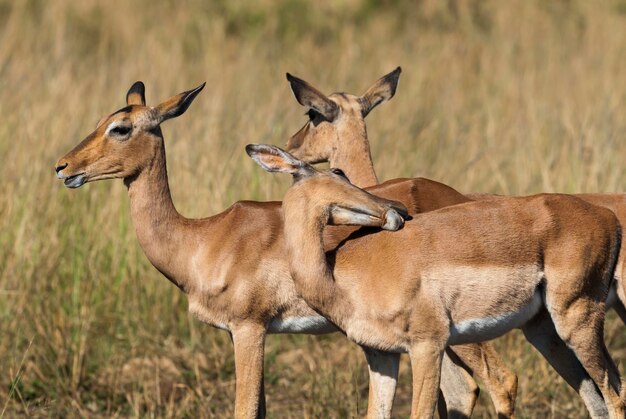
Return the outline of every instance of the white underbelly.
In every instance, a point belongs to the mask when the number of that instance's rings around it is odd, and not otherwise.
[[[308,316],[306,317],[298,317],[276,318],[271,321],[268,326],[268,333],[289,333],[312,334],[325,334],[339,331],[334,325],[322,316]]]
[[[452,345],[475,342],[479,342],[496,338],[515,328],[521,327],[529,320],[536,315],[543,305],[543,301],[541,291],[537,290],[528,302],[516,311],[486,317],[462,320],[456,323],[451,324],[449,344]]]

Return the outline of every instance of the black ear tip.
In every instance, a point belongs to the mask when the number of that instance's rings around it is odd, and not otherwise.
[[[303,80],[289,73],[286,73],[287,79],[291,85],[306,85],[307,83]]]
[[[253,144],[249,144],[245,147],[246,152],[249,156],[253,156],[251,155],[256,151],[257,147],[257,145]]]
[[[143,82],[141,81],[136,81],[131,87],[129,90],[129,93],[139,93],[143,95],[145,92],[145,86]]]
[[[136,81],[130,88],[127,93],[126,98],[127,103],[129,103],[131,96],[134,95],[139,96],[140,99],[133,98],[132,103],[138,103],[145,104],[145,87],[143,81]]]
[[[398,66],[391,74],[390,72],[391,77],[397,81],[398,80],[402,70],[400,66]]]
[[[266,144],[248,144],[245,148],[247,154],[252,157],[255,153],[263,153],[270,154],[278,156],[285,152],[279,148],[275,146]]]
[[[195,88],[191,90],[187,91],[183,93],[185,96],[184,98],[184,102],[189,102],[195,98],[204,88],[207,82],[203,82],[202,84]]]

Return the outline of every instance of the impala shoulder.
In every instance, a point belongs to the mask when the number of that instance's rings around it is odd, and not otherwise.
[[[271,247],[275,245],[277,241],[282,242],[282,240],[277,240],[282,236],[283,226],[281,203],[276,201],[270,202],[238,201],[222,213],[223,221],[227,224],[233,235],[236,235],[240,239],[237,246],[250,246],[254,247],[262,244],[267,247]]]
[[[367,190],[373,192],[379,188],[392,187],[397,185],[406,183],[413,184],[415,179],[413,178],[396,178],[394,179],[388,180],[377,185],[364,188]]]
[[[460,204],[473,201],[472,200],[453,188],[440,182],[425,178],[419,177],[413,179],[413,183],[412,194],[419,204],[421,211],[426,212],[449,206]]]
[[[281,202],[277,201],[262,202],[242,200],[244,201],[238,201],[232,204],[224,213],[233,216],[245,216],[268,217],[274,217],[280,214],[281,210]]]
[[[415,188],[413,183],[413,179],[402,178],[387,181],[383,183],[365,188],[370,193],[379,197],[400,201],[408,208],[410,212],[415,212],[414,205],[412,201],[413,192]]]
[[[416,177],[418,178],[413,178],[414,183],[417,187],[430,190],[444,191],[458,196],[463,198],[466,201],[470,200],[458,191],[452,187],[440,182],[431,179],[420,177]]]
[[[535,202],[545,205],[549,207],[555,207],[559,208],[563,207],[582,208],[589,207],[589,204],[581,199],[576,197],[572,195],[556,193],[542,193],[540,194],[534,195],[527,197],[523,197],[520,199],[528,199]]]

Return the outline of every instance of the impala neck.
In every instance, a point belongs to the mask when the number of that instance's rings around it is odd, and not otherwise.
[[[362,188],[379,184],[374,168],[370,151],[370,146],[364,121],[360,120],[358,121],[350,121],[346,123],[339,130],[337,139],[341,146],[335,148],[332,153],[329,159],[330,166],[342,169],[353,184]]]
[[[283,204],[285,229],[284,231],[292,277],[299,295],[313,308],[329,319],[340,327],[350,310],[348,299],[344,297],[344,292],[336,283],[324,251],[323,240],[323,232],[328,216],[324,211],[311,208],[306,206],[306,200],[301,198],[292,196],[293,200],[287,201],[288,194]],[[303,223],[303,214],[307,215]]]
[[[131,215],[139,242],[144,252],[152,264],[171,281],[184,291],[188,289],[185,277],[184,263],[176,263],[183,257],[184,241],[184,228],[186,219],[177,212],[172,201],[168,181],[164,144],[162,140],[157,143],[154,158],[147,167],[143,168],[136,176],[125,179],[130,200]]]

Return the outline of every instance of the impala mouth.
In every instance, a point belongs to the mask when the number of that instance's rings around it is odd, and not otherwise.
[[[396,231],[400,229],[404,226],[405,218],[404,216],[393,208],[391,208],[385,213],[383,226],[382,224],[381,229],[391,231]]]
[[[71,188],[77,188],[81,186],[87,181],[87,177],[85,173],[80,173],[75,175],[69,176],[63,180],[66,187]]]

